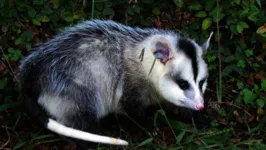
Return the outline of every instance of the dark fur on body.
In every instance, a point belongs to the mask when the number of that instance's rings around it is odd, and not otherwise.
[[[119,83],[124,81],[124,89],[122,102],[127,108],[130,104],[139,104],[146,100],[150,93],[149,83],[141,76],[135,75],[140,70],[134,70],[140,67],[133,68],[126,65],[130,61],[124,54],[124,49],[127,48],[134,50],[135,46],[149,36],[156,33],[165,33],[170,31],[150,29],[143,30],[138,28],[132,28],[115,23],[111,21],[101,21],[97,20],[86,22],[73,28],[69,28],[49,41],[40,45],[37,49],[24,60],[20,68],[19,76],[21,83],[21,91],[26,95],[26,104],[31,115],[42,122],[47,121],[48,116],[50,116],[66,125],[77,129],[95,131],[91,127],[98,120],[100,104],[100,99],[99,95],[110,94],[106,97],[114,97],[114,93]],[[64,120],[46,112],[46,114],[42,113],[42,108],[37,104],[37,100],[41,93],[41,91],[65,98],[63,99],[73,106],[73,110],[64,116]],[[96,86],[102,76],[93,76],[94,69],[85,66],[83,62],[90,63],[96,62],[100,57],[110,62],[104,66],[95,66],[95,69],[102,70],[103,75],[106,70],[110,78],[109,80],[111,89],[103,89],[109,87],[103,87],[102,93],[94,93],[99,91]],[[91,47],[82,50],[78,47],[83,44],[87,44]],[[78,75],[82,84],[78,84],[73,81]],[[104,43],[94,44],[95,40],[99,40]],[[130,101],[124,101],[130,97]],[[141,104],[133,108],[138,108]],[[132,61],[131,63],[137,63]],[[100,82],[104,83],[105,81]]]

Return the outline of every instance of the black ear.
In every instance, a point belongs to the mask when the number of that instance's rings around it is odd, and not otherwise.
[[[209,38],[201,45],[203,46],[201,46],[203,51],[202,56],[204,56],[206,54],[207,50],[209,47],[210,40],[213,34],[213,32],[211,32]]]
[[[153,53],[155,57],[155,58],[159,59],[161,63],[166,64],[166,62],[172,58],[173,56],[172,50],[168,42],[164,42],[158,41],[154,43],[154,46]]]

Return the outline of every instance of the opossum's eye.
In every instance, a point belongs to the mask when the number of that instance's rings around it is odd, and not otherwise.
[[[206,79],[204,79],[199,82],[199,86],[201,89]]]
[[[182,90],[186,90],[189,89],[189,84],[186,80],[180,79],[179,79],[175,81],[177,82],[177,83]]]

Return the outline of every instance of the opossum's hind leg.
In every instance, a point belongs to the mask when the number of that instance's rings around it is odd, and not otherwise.
[[[66,126],[85,131],[92,133],[98,133],[98,116],[100,108],[98,104],[99,100],[96,96],[97,94],[95,89],[92,89],[95,87],[88,87],[76,83],[70,79],[62,79],[61,77],[60,83],[56,84],[61,86],[50,88],[52,87],[46,89],[51,89],[49,92],[42,94],[38,101],[45,109],[49,114],[59,122]],[[54,91],[60,91],[60,93],[54,93]]]

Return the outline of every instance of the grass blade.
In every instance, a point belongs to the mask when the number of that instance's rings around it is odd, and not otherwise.
[[[147,139],[142,142],[135,147],[136,148],[146,145],[151,144],[153,140],[153,138],[148,138],[150,139]]]
[[[11,103],[0,105],[0,112],[13,108],[21,104],[20,102],[13,102]]]

